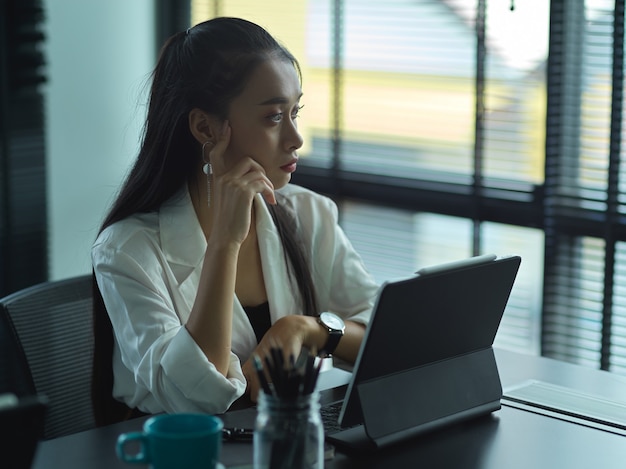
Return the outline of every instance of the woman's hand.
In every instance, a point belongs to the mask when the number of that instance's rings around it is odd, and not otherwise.
[[[299,315],[289,315],[281,318],[269,329],[255,350],[253,356],[245,362],[242,368],[248,383],[248,392],[252,400],[256,401],[257,396],[260,386],[254,366],[252,357],[256,354],[263,360],[273,347],[282,349],[284,357],[298,357],[302,348],[306,348],[315,354],[324,347],[328,338],[328,332],[320,325],[315,317]],[[346,330],[333,355],[349,363],[355,363],[365,331],[365,326],[350,320],[345,320]]]
[[[224,241],[242,243],[249,233],[251,221],[252,202],[255,195],[260,192],[268,203],[275,204],[274,186],[267,176],[263,167],[248,156],[243,156],[233,162],[226,153],[230,142],[231,130],[228,121],[225,121],[220,135],[216,143],[209,153],[209,157],[213,172],[211,205],[213,212],[213,219],[220,222],[214,223],[211,236],[217,238],[224,237]]]
[[[257,402],[258,398],[258,394],[261,388],[256,370],[253,363],[254,355],[244,363],[242,367],[242,371],[246,380],[247,384],[246,392],[249,396],[252,402]]]
[[[295,358],[299,356],[300,352],[303,347],[311,348],[312,341],[314,336],[321,336],[324,332],[317,322],[316,318],[299,315],[291,315],[279,319],[266,333],[252,355],[244,364],[242,369],[248,383],[247,391],[251,399],[256,402],[260,386],[256,370],[253,363],[253,358],[256,353],[264,362],[265,356],[269,355],[272,348],[276,348],[281,349],[286,361],[291,356]],[[270,377],[266,376],[270,382]]]

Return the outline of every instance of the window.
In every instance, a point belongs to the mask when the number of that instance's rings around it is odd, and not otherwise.
[[[622,286],[625,265],[623,256],[624,228],[624,156],[622,140],[624,17],[624,1],[588,0],[584,2],[552,2],[551,58],[548,63],[548,96],[545,197],[546,266],[544,275],[545,291],[543,309],[542,348],[545,354],[562,359],[624,373],[624,292]]]
[[[626,373],[626,240],[626,183],[622,141],[624,0],[547,1],[461,0],[318,0],[314,1],[192,0],[192,24],[215,15],[241,16],[262,24],[291,49],[302,63],[305,96],[301,123],[306,145],[302,150],[303,162],[293,181],[334,197],[340,207],[342,225],[378,281],[408,274],[422,266],[488,252],[521,254],[522,265],[498,335],[497,345]]]

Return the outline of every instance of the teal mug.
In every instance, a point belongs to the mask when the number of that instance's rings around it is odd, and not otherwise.
[[[121,434],[118,438],[116,448],[119,459],[129,464],[148,464],[153,469],[172,469],[176,468],[197,469],[214,469],[223,467],[219,462],[221,450],[223,422],[218,417],[206,414],[182,413],[180,414],[164,414],[151,417],[144,424],[142,432],[133,432]],[[132,442],[138,446],[138,451],[132,455],[127,452],[127,446]]]

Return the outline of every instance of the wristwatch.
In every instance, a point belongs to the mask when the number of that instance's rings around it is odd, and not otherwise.
[[[318,354],[321,356],[330,356],[335,350],[345,331],[345,324],[341,317],[331,312],[323,312],[318,316],[318,323],[328,331],[328,338],[325,344]]]

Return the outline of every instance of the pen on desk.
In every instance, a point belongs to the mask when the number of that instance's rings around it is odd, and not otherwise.
[[[233,427],[229,428],[223,428],[222,433],[223,440],[228,441],[250,441],[253,439],[254,431],[253,429],[237,427]]]

